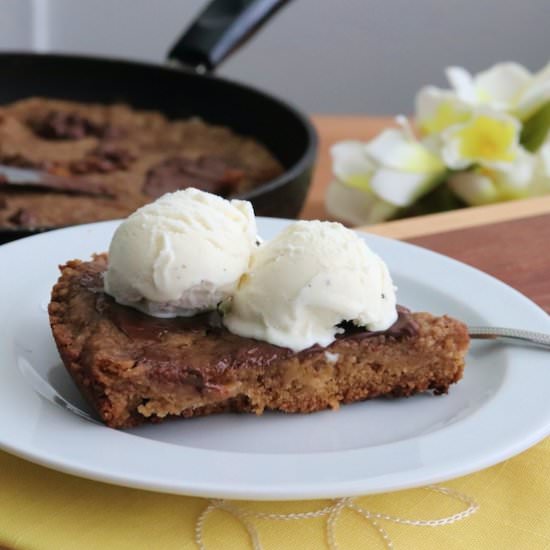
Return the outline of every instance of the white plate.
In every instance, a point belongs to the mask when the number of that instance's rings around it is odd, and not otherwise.
[[[94,252],[106,250],[117,222],[103,222],[55,231],[0,247],[0,448],[52,468],[101,481],[152,490],[200,496],[257,499],[303,499],[382,492],[429,484],[478,470],[525,450],[550,432],[550,356],[544,350],[475,341],[468,356],[465,378],[444,397],[422,395],[400,400],[374,400],[342,407],[339,412],[326,411],[309,415],[266,414],[261,417],[231,414],[171,422],[121,432],[90,421],[36,394],[36,381],[53,386],[63,398],[84,411],[88,409],[62,366],[50,333],[46,311],[50,290],[58,275],[57,265],[73,258],[87,258]],[[388,263],[399,290],[399,302],[415,310],[448,313],[473,324],[500,325],[550,332],[550,321],[546,313],[518,292],[489,276],[446,257],[400,242],[365,234],[365,239]],[[259,219],[260,234],[265,238],[273,237],[288,221]]]

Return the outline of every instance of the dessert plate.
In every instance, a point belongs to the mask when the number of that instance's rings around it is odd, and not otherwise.
[[[328,411],[306,415],[266,414],[262,417],[228,414],[117,431],[96,422],[63,367],[50,333],[47,311],[50,290],[58,276],[57,265],[73,258],[88,258],[92,253],[106,250],[118,222],[106,222],[66,228],[0,246],[0,435],[0,448],[34,462],[69,473],[106,482],[145,489],[198,496],[252,499],[306,499],[383,492],[423,485],[459,476],[490,466],[524,450],[550,433],[550,357],[545,350],[493,342],[474,342],[468,355],[465,376],[446,396],[419,395],[408,399],[370,401],[343,406],[338,412]],[[453,260],[409,244],[364,234],[367,243],[386,260],[397,285],[399,302],[415,310],[426,310],[436,314],[448,313],[470,324],[509,326],[550,333],[550,319],[545,312],[521,294],[488,275]],[[259,218],[259,230],[262,238],[273,238],[289,221]]]

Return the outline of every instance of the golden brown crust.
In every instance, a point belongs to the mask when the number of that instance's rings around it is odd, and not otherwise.
[[[378,396],[407,396],[430,390],[436,393],[446,393],[450,385],[462,377],[469,338],[464,324],[447,316],[436,317],[426,313],[412,313],[418,331],[414,336],[392,337],[383,334],[364,338],[359,335],[344,336],[325,349],[317,346],[296,354],[287,349],[230,334],[223,328],[212,328],[208,323],[180,320],[155,320],[117,305],[103,294],[98,283],[107,261],[105,255],[99,255],[91,262],[72,261],[61,267],[62,275],[53,290],[49,309],[52,331],[64,363],[85,396],[106,424],[113,427],[129,427],[148,421],[158,421],[167,416],[191,417],[225,411],[253,412],[259,414],[268,409],[290,412],[312,412]]]

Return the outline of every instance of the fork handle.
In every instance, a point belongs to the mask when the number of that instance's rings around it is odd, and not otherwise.
[[[550,334],[546,334],[532,331],[518,329],[499,327],[483,327],[469,326],[468,330],[470,337],[474,339],[508,339],[516,341],[520,341],[543,347],[550,349]]]

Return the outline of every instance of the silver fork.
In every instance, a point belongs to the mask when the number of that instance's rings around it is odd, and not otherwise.
[[[532,331],[510,328],[496,327],[468,326],[468,330],[469,334],[472,339],[505,339],[522,342],[550,349],[550,334],[546,334]]]

